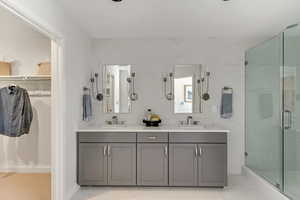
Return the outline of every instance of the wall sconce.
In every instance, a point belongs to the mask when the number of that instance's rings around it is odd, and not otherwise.
[[[136,74],[134,71],[128,79],[127,77],[127,82],[128,82],[130,86],[129,93],[129,97],[131,101],[137,101],[138,99],[138,95],[135,91],[135,80]]]
[[[99,75],[98,73],[94,73],[94,75],[92,72],[90,79],[90,88],[84,87],[84,91],[90,91],[91,95],[92,95],[92,97],[98,101],[103,101],[103,94],[100,92],[99,87]]]
[[[173,94],[174,88],[174,75],[173,73],[169,73],[169,75],[168,76],[163,78],[164,86],[164,94],[166,99],[170,101],[173,100],[174,100],[174,92]],[[167,91],[168,89],[167,83],[168,84],[169,82],[169,91]]]
[[[197,91],[199,98],[199,112],[202,113],[203,111],[202,104],[203,106],[203,101],[208,101],[211,97],[209,93],[209,85],[210,77],[211,73],[209,72],[205,72],[203,76],[201,74],[198,80],[197,78]]]

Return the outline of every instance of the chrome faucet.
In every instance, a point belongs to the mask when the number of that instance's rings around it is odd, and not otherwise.
[[[113,116],[112,119],[112,124],[118,124],[118,117],[117,116]]]
[[[119,120],[118,116],[114,116],[110,119],[112,120],[107,120],[104,122],[108,125],[125,125],[125,121]]]
[[[193,117],[192,116],[188,116],[187,119],[186,123],[188,124],[186,125],[192,125],[193,121],[192,123],[193,119]]]

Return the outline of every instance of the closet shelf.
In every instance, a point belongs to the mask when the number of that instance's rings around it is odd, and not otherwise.
[[[38,81],[51,80],[51,76],[45,75],[31,75],[27,76],[0,76],[0,81],[24,81],[28,80],[33,81]]]

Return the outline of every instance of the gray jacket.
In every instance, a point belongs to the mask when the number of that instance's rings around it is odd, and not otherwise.
[[[0,89],[0,134],[5,135],[11,137],[18,137],[24,134],[28,134],[30,129],[31,121],[32,123],[33,114],[30,99],[28,94],[26,90],[17,86],[12,88],[6,87]]]

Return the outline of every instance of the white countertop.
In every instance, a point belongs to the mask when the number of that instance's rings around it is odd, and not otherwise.
[[[177,125],[172,126],[170,125],[163,125],[159,127],[147,127],[140,125],[127,125],[123,126],[95,125],[85,125],[81,127],[75,132],[220,132],[229,133],[230,131],[221,127],[217,125],[194,126],[186,127],[185,125],[184,127]]]

